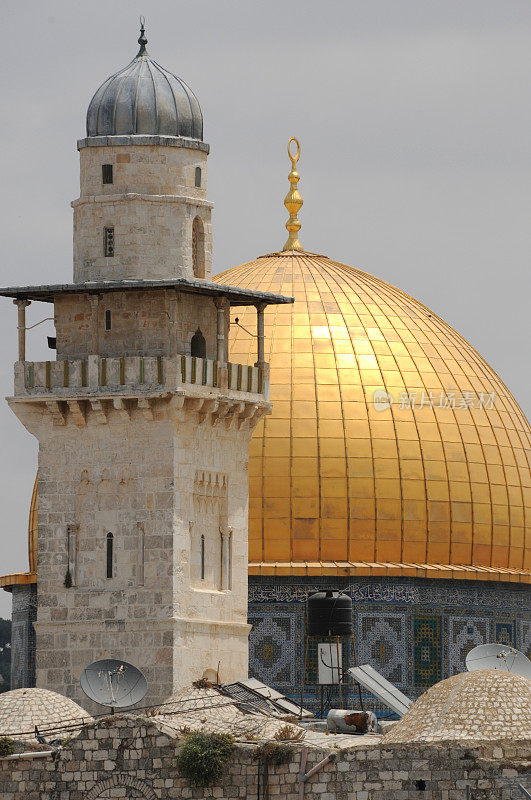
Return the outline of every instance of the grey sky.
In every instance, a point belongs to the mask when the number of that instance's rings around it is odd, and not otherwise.
[[[129,62],[136,55],[139,13],[147,17],[148,50],[162,65],[181,76],[197,93],[205,118],[205,138],[210,144],[208,192],[214,203],[214,260],[216,272],[280,248],[285,239],[283,199],[287,190],[286,140],[294,134],[301,139],[302,244],[308,249],[364,269],[396,285],[430,306],[465,336],[498,371],[528,415],[531,408],[528,323],[531,240],[531,3],[511,0],[327,0],[273,0],[129,1],[116,0],[21,2],[2,2],[3,67],[0,74],[1,243],[0,285],[71,281],[71,200],[78,196],[78,158],[75,143],[84,133],[84,115],[92,94],[106,77]],[[0,537],[0,574],[27,569],[26,536],[28,506],[36,465],[36,444],[3,402],[0,407],[0,499],[4,520]],[[5,299],[0,312],[0,395],[12,392],[12,364],[16,357],[16,309]],[[48,323],[29,333],[28,359],[46,358],[45,335],[53,332]],[[48,315],[50,307],[32,304],[28,325]],[[10,612],[10,596],[0,590],[0,616]]]

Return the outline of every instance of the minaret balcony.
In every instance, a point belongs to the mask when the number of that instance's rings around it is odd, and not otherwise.
[[[108,358],[92,355],[84,359],[34,362],[20,361],[15,363],[15,391],[10,405],[22,403],[41,404],[51,413],[56,424],[64,424],[69,412],[82,422],[88,409],[98,412],[101,421],[106,421],[111,408],[129,416],[134,408],[141,409],[147,418],[152,418],[157,401],[168,402],[174,397],[177,407],[197,411],[204,419],[207,414],[214,420],[234,420],[254,426],[259,418],[270,411],[269,394],[269,365],[253,366],[221,362],[178,353],[174,356],[133,356]]]

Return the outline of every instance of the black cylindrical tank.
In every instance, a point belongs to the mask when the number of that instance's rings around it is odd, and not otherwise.
[[[313,636],[351,636],[353,632],[353,608],[350,596],[342,592],[334,590],[322,590],[309,595],[307,599],[307,613],[308,635]]]

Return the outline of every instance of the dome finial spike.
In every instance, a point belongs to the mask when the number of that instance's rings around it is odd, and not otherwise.
[[[146,45],[148,41],[145,35],[145,17],[140,15],[140,36],[138,40],[138,44],[140,45],[140,49],[137,55],[137,57],[141,56],[146,54]]]
[[[291,185],[284,201],[284,204],[289,213],[289,218],[285,225],[289,235],[287,241],[283,248],[283,251],[294,250],[303,251],[303,248],[298,238],[298,233],[301,227],[301,223],[298,219],[297,214],[303,204],[303,199],[299,192],[297,187],[300,176],[296,169],[296,165],[300,156],[300,145],[298,140],[294,137],[289,139],[287,150],[292,166],[288,179]],[[296,143],[297,149],[295,155],[292,155],[291,148],[292,141]]]

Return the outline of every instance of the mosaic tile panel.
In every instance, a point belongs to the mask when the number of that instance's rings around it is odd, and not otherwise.
[[[513,647],[516,647],[516,621],[508,622],[500,622],[494,621],[494,630],[492,638],[494,642]]]
[[[414,617],[413,625],[414,684],[418,687],[428,687],[442,679],[442,652],[441,617],[434,616],[430,617]]]
[[[518,646],[527,657],[531,659],[531,620],[520,620],[520,641]]]
[[[250,642],[251,673],[296,699],[300,700],[305,602],[309,592],[325,587],[349,592],[353,600],[358,663],[371,663],[414,700],[429,684],[464,670],[466,653],[473,647],[484,642],[498,641],[515,646],[531,656],[531,594],[529,587],[486,582],[434,581],[405,578],[309,578],[290,576],[286,577],[252,577],[249,582],[250,618],[255,625]],[[311,652],[304,691],[304,705],[318,712],[320,707],[319,690],[314,686],[316,658]],[[342,703],[348,708],[360,708],[357,685],[344,686]],[[366,707],[386,717],[390,711],[363,689],[363,700]],[[348,654],[345,648],[344,667],[355,662],[354,653]],[[280,617],[285,621],[269,625],[265,619]],[[333,691],[329,699],[332,704],[340,701]],[[285,622],[287,614],[295,623],[288,628]],[[280,673],[279,681],[275,680],[275,670]]]
[[[249,623],[253,626],[249,638],[249,653],[250,675],[269,685],[281,688],[296,687],[300,680],[300,673],[302,660],[303,624],[303,611],[295,612],[290,609],[283,609],[278,606],[265,606],[260,608],[260,613],[249,613]]]
[[[405,614],[359,613],[358,617],[357,632],[357,655],[359,664],[369,664],[375,668],[390,681],[401,686],[405,683],[405,665],[407,661],[406,624]]]
[[[467,653],[475,646],[489,642],[489,620],[486,618],[475,617],[449,616],[449,625],[448,662],[450,675],[454,675],[462,672],[466,669],[465,661]]]

